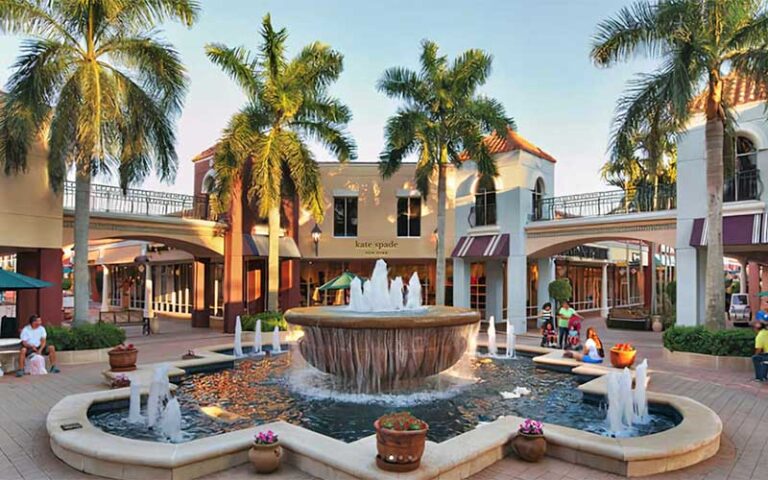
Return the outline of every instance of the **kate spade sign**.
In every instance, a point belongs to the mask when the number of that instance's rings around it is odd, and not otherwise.
[[[380,256],[386,256],[393,250],[398,248],[399,242],[395,240],[372,240],[368,241],[364,240],[355,240],[355,249],[360,253],[365,255]]]

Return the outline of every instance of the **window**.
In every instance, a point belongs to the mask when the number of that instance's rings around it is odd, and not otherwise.
[[[334,197],[334,237],[357,237],[358,213],[358,197]]]
[[[542,205],[542,201],[545,191],[544,182],[542,178],[537,178],[534,189],[532,193],[532,206],[533,210],[532,213],[534,219],[541,219],[543,212]]]
[[[724,181],[723,200],[726,202],[754,200],[759,198],[762,190],[757,167],[757,150],[753,142],[746,135],[727,138],[724,142]]]
[[[397,200],[397,237],[419,237],[421,224],[421,197],[399,197]]]
[[[475,226],[487,226],[496,224],[496,197],[494,181],[492,177],[481,177],[475,195]]]

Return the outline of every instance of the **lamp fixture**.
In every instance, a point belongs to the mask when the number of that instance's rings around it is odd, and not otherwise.
[[[322,230],[320,229],[318,224],[315,224],[315,225],[311,231],[312,240],[314,244],[315,248],[315,256],[317,257],[319,253],[319,244],[322,233]]]

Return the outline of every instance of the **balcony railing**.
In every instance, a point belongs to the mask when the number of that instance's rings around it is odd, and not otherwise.
[[[193,219],[213,220],[209,203],[208,197],[204,195],[192,195],[135,189],[129,189],[125,192],[119,187],[95,184],[91,185],[90,206],[91,212],[99,212],[161,217],[173,217]],[[74,210],[75,204],[75,182],[65,182],[64,189],[64,208]]]
[[[723,202],[733,202],[753,200],[757,200],[761,197],[763,189],[763,185],[760,177],[760,173],[759,169],[752,169],[737,172],[732,176],[726,179],[724,183],[723,198]]]
[[[659,187],[655,193],[653,188],[643,188],[590,193],[540,199],[534,207],[533,221],[557,220],[570,218],[591,217],[670,210],[676,208],[676,185],[664,185]]]

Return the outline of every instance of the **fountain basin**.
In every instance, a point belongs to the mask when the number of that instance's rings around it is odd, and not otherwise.
[[[441,306],[430,306],[412,310],[389,312],[352,312],[344,307],[305,307],[288,310],[284,316],[289,325],[302,328],[304,335],[298,342],[299,351],[308,363],[319,370],[332,375],[361,392],[379,392],[394,389],[410,381],[435,375],[451,367],[458,362],[467,350],[470,341],[479,326],[479,313],[469,309]]]

